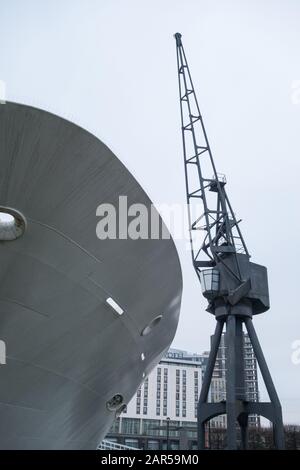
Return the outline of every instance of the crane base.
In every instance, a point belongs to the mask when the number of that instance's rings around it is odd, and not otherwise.
[[[281,406],[268,368],[252,322],[251,317],[238,317],[234,315],[230,315],[222,320],[217,320],[216,328],[200,395],[197,414],[198,428],[198,449],[205,449],[205,424],[211,419],[219,415],[226,414],[227,418],[227,449],[237,449],[237,422],[241,427],[241,447],[246,450],[248,446],[248,416],[254,414],[263,416],[273,423],[273,430],[274,444],[277,449],[284,449],[284,435]],[[271,402],[251,402],[246,400],[244,371],[245,367],[243,353],[243,322],[245,325]],[[216,403],[209,403],[207,399],[224,325],[226,323],[226,342],[227,346],[226,369],[226,400]]]

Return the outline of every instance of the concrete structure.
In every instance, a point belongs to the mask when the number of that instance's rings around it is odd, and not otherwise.
[[[98,239],[96,235],[96,210],[100,203],[110,203],[117,207],[120,194],[127,196],[128,205],[142,202],[150,211],[151,201],[133,177],[117,158],[100,140],[76,125],[47,112],[23,105],[7,103],[0,105],[0,258],[0,317],[1,321],[0,338],[5,341],[7,354],[6,364],[0,366],[0,449],[95,449],[104,437],[116,416],[130,400],[146,374],[152,370],[172,341],[178,322],[182,285],[180,264],[172,239]],[[112,298],[121,307],[117,310],[107,301]]]

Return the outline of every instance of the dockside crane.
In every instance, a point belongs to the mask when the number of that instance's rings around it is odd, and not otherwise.
[[[279,449],[284,448],[284,436],[281,405],[253,325],[252,316],[269,310],[269,299],[267,269],[263,266],[250,261],[250,255],[240,229],[240,220],[235,216],[226,191],[226,177],[217,172],[195,92],[180,33],[175,33],[177,62],[186,190],[188,209],[190,239],[193,265],[201,284],[202,292],[208,303],[207,311],[215,316],[216,326],[198,404],[197,416],[198,426],[198,449],[205,449],[205,424],[212,418],[222,414],[227,415],[227,449],[237,449],[237,422],[241,429],[241,440],[242,448],[246,449],[248,444],[248,416],[254,414],[263,416],[273,423],[274,439],[275,446]],[[244,324],[249,337],[271,402],[251,402],[247,395],[243,340]],[[209,402],[209,390],[222,334],[225,329],[226,359],[226,399],[218,403]]]

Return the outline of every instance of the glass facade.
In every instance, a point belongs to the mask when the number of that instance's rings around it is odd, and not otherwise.
[[[121,427],[119,418],[115,423],[106,439],[112,442],[116,442],[140,449],[159,450],[167,450],[167,421],[158,419],[136,419],[121,417]],[[176,450],[180,449],[180,442],[182,430],[182,427],[187,427],[186,435],[188,438],[188,446],[190,449],[192,445],[196,443],[196,422],[184,422],[173,420],[169,420],[169,430],[168,434],[169,438],[169,450]]]
[[[180,426],[180,421],[176,421],[170,420],[169,423],[169,437],[178,437],[179,435],[179,430],[175,430],[171,428],[177,427],[176,428]],[[162,421],[162,425],[163,429],[160,432],[160,436],[165,437],[167,436],[167,424],[166,420],[164,421]]]
[[[159,450],[160,446],[159,448],[159,440],[155,440],[149,439],[148,442],[148,446],[147,446],[149,450]]]
[[[122,418],[122,428],[121,432],[124,434],[140,434],[140,419],[126,418]]]
[[[136,439],[126,438],[125,441],[125,445],[129,446],[130,447],[138,448],[139,444],[139,443],[138,439]]]
[[[195,422],[188,422],[188,421],[185,423],[188,428],[195,428],[193,429],[188,429],[187,433],[188,437],[197,439],[197,423]]]
[[[143,419],[142,424],[142,434],[144,435],[159,436],[160,432],[160,430],[154,428],[159,428],[160,426],[160,420]]]
[[[119,418],[115,420],[111,427],[109,432],[114,434],[115,433],[119,433],[120,423],[120,418]]]

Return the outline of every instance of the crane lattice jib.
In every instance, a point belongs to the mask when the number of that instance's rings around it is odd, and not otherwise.
[[[226,265],[226,256],[241,253],[250,257],[239,226],[240,220],[237,220],[233,211],[225,189],[226,179],[224,175],[218,174],[215,165],[195,92],[180,33],[175,33],[176,42],[179,89],[185,174],[189,222],[189,226],[193,263],[199,277],[202,268],[212,267],[221,262]],[[237,269],[232,274],[239,279],[238,262],[236,263]]]

